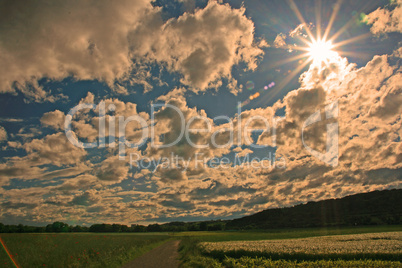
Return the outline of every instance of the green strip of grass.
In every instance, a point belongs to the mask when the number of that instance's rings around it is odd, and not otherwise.
[[[351,227],[339,227],[321,228],[279,229],[263,230],[241,231],[221,231],[211,232],[207,231],[203,232],[189,232],[175,233],[174,236],[183,237],[195,237],[199,240],[205,242],[237,241],[269,240],[274,239],[283,239],[302,238],[319,236],[334,235],[359,234],[369,233],[402,231],[402,225],[388,225],[386,226],[373,226]]]
[[[402,255],[398,254],[392,254],[370,253],[348,254],[343,253],[339,254],[338,253],[328,254],[318,254],[296,253],[282,253],[272,252],[250,251],[242,250],[220,251],[215,250],[210,252],[202,252],[202,255],[210,257],[222,261],[227,257],[236,258],[246,257],[255,258],[265,258],[275,260],[292,260],[305,261],[328,260],[337,260],[335,259],[350,260],[360,259],[377,260],[402,261]]]
[[[124,235],[102,234],[93,235],[77,234],[2,234],[1,236],[5,243],[17,262],[22,267],[120,267],[124,264],[167,241],[170,237],[166,235],[136,235],[130,234]],[[13,267],[10,260],[1,258],[0,267]]]
[[[227,258],[222,262],[221,267],[233,268],[256,267],[298,267],[302,268],[307,267],[337,268],[363,268],[370,267],[374,268],[381,267],[394,268],[401,267],[402,263],[397,261],[369,260],[371,259],[345,260],[340,259],[334,260],[327,260],[305,261],[274,260],[270,259],[260,258],[256,258],[242,257],[241,259]],[[219,267],[218,265],[213,267]]]

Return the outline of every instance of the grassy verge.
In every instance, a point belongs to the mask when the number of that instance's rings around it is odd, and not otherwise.
[[[370,267],[374,268],[379,267],[384,267],[394,268],[401,267],[401,263],[393,261],[373,260],[368,259],[350,260],[344,260],[340,259],[332,260],[301,261],[279,260],[275,260],[263,258],[255,258],[243,257],[239,259],[230,258],[226,258],[222,263],[222,267],[233,268],[256,267],[310,267],[333,268],[353,268],[363,268]]]
[[[20,267],[120,267],[124,264],[167,241],[170,237],[166,235],[162,235],[108,234],[5,234],[1,234],[2,238],[13,257]],[[0,267],[14,267],[10,259],[5,253],[4,249],[1,249]]]
[[[282,229],[262,230],[240,231],[216,231],[212,232],[208,231],[202,232],[183,232],[174,234],[175,236],[182,237],[191,237],[196,238],[200,241],[205,242],[238,241],[268,240],[275,239],[282,239],[303,238],[320,236],[335,235],[360,234],[369,233],[402,231],[402,225],[389,225],[387,226],[376,226],[342,227],[318,228]]]
[[[179,248],[179,252],[181,257],[181,268],[193,268],[216,267],[222,267],[219,261],[211,257],[207,257],[202,254],[202,249],[198,245],[200,240],[194,237],[183,237],[180,244]]]
[[[362,259],[377,260],[402,261],[402,256],[397,254],[386,254],[374,253],[348,254],[340,254],[336,253],[330,254],[316,254],[296,253],[288,254],[284,253],[268,252],[239,250],[235,251],[220,251],[202,252],[202,255],[210,257],[222,261],[228,257],[236,259],[244,257],[255,258],[262,258],[274,260],[304,261],[331,260],[335,260],[339,259],[346,260],[358,260]]]

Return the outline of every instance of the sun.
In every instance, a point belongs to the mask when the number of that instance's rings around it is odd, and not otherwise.
[[[310,64],[313,68],[323,69],[334,63],[339,63],[344,60],[343,56],[366,57],[367,55],[358,51],[346,51],[339,48],[351,43],[368,38],[372,35],[371,32],[366,33],[341,41],[334,42],[358,20],[358,12],[336,32],[331,31],[341,6],[343,0],[337,0],[332,13],[329,19],[326,23],[326,29],[322,28],[323,23],[322,16],[322,9],[321,0],[316,0],[317,4],[315,10],[316,16],[316,20],[315,24],[306,22],[301,13],[294,0],[288,0],[291,9],[299,20],[301,24],[297,27],[305,31],[305,34],[288,35],[293,38],[297,38],[301,43],[291,45],[285,44],[285,47],[290,53],[296,50],[303,52],[288,58],[282,59],[271,64],[271,68],[276,68],[280,71],[281,66],[293,62],[299,63],[293,71],[289,70],[285,78],[276,84],[274,90],[270,91],[269,98],[265,97],[265,101],[272,100],[278,94],[305,68]],[[311,29],[315,26],[317,32],[314,34]]]
[[[323,39],[318,39],[316,40],[312,40],[312,42],[308,44],[308,46],[307,51],[310,58],[311,61],[312,59],[313,64],[319,65],[324,62],[328,62],[328,61],[337,57],[338,53],[333,50],[334,46],[331,41],[327,41]]]

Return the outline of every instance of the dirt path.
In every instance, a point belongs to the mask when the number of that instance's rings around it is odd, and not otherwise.
[[[155,248],[136,259],[125,265],[121,268],[177,268],[179,265],[179,259],[178,248],[180,241],[169,241],[159,247]]]

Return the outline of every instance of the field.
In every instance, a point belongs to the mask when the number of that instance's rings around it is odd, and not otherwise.
[[[281,255],[326,255],[330,254],[345,255],[372,255],[377,254],[391,258],[402,254],[402,232],[386,232],[382,233],[376,233],[349,235],[328,236],[307,238],[274,240],[248,241],[218,242],[203,242],[200,245],[204,251],[210,254],[214,252],[254,252],[258,254]]]
[[[209,233],[193,235],[189,234],[183,240],[181,251],[185,267],[402,267],[402,231],[400,226],[372,227],[357,228],[307,229],[275,230],[271,232],[237,232],[229,233],[221,232],[213,234]]]
[[[155,233],[123,233],[117,234],[75,233],[55,234],[51,233],[41,234],[0,234],[3,241],[12,256],[20,267],[120,267],[124,264],[170,239],[182,240],[180,251],[182,267],[354,267],[402,267],[402,226],[389,226],[375,227],[310,229],[289,229],[265,231],[238,231]],[[15,267],[3,248],[0,252],[0,267]]]
[[[20,267],[121,267],[121,265],[159,245],[169,239],[169,235],[160,233],[150,234],[78,234],[71,233],[61,234],[17,234],[2,234],[0,235],[10,253]],[[0,267],[15,267],[3,248],[0,252]]]

